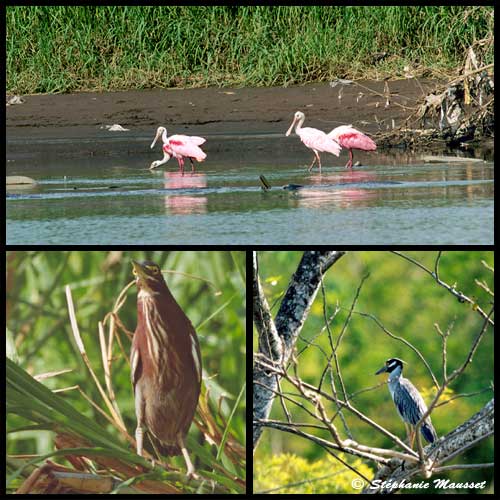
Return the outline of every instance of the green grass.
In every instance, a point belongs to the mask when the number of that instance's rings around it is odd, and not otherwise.
[[[245,86],[286,85],[329,80],[336,77],[359,78],[398,78],[404,74],[404,66],[424,68],[427,76],[441,75],[464,63],[466,50],[474,41],[493,36],[493,7],[323,7],[205,6],[129,7],[28,7],[7,7],[7,90],[16,93],[65,92],[81,90],[117,90],[162,87]],[[387,51],[387,57],[375,64],[372,54]],[[486,62],[493,62],[493,47],[491,43]]]

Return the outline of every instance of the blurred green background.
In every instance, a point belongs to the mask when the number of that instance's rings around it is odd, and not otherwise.
[[[6,253],[7,271],[6,281],[7,301],[7,354],[33,376],[64,369],[72,369],[69,373],[45,379],[43,383],[51,389],[61,389],[78,385],[88,397],[104,408],[102,400],[76,347],[70,327],[64,287],[70,285],[81,335],[92,365],[103,385],[104,381],[98,333],[98,323],[112,309],[122,289],[133,280],[131,260],[151,260],[160,265],[163,271],[174,271],[192,276],[168,272],[163,274],[171,291],[194,325],[200,340],[205,384],[209,386],[213,396],[226,395],[221,404],[226,418],[245,382],[246,337],[245,332],[245,252],[193,251],[12,251]],[[129,365],[115,343],[112,379],[118,403],[130,434],[135,428],[135,417]],[[53,449],[52,434],[42,431],[25,431],[9,433],[7,452],[11,454],[48,452]],[[60,393],[81,413],[111,428],[76,389]],[[119,317],[127,329],[133,332],[136,326],[136,289],[134,285],[128,290],[125,304],[119,312]],[[242,397],[232,421],[230,432],[241,444],[245,444],[246,398]],[[11,430],[26,423],[9,414],[6,429]],[[123,333],[121,337],[127,357],[130,351],[130,342]],[[199,439],[203,438],[194,424],[189,433]]]
[[[419,268],[389,252],[349,252],[327,272],[324,281],[328,316],[332,315],[337,305],[340,309],[331,326],[334,342],[339,335],[363,275],[370,273],[361,291],[355,310],[376,316],[388,330],[412,343],[424,356],[438,380],[442,381],[441,337],[436,334],[434,322],[444,331],[454,322],[448,342],[448,373],[459,367],[465,360],[473,341],[481,329],[483,320],[469,304],[461,303]],[[390,338],[369,318],[353,314],[338,352],[338,356],[346,389],[350,394],[374,387],[387,379],[386,375],[374,375],[389,357],[398,357],[407,362],[403,374],[412,381],[429,403],[435,392],[431,377],[417,355],[402,343]],[[445,435],[482,408],[492,397],[493,369],[493,337],[491,327],[485,334],[471,364],[463,375],[457,379],[445,396],[488,390],[473,396],[459,399],[433,410],[432,420],[439,437]],[[493,268],[493,252],[452,251],[443,253],[440,264],[440,278],[477,301],[484,311],[490,312],[492,298],[474,280],[485,281],[493,291],[493,273],[482,264],[482,259]],[[324,450],[309,441],[288,433],[265,429],[255,455],[257,481],[253,484],[256,492],[277,485],[276,481],[270,483],[263,478],[278,477],[271,467],[272,457],[284,453],[292,453],[313,462],[328,456]],[[331,353],[327,332],[319,333],[324,326],[322,294],[319,290],[296,346],[299,353],[305,346],[304,338],[317,344],[309,348],[299,357],[298,372],[304,381],[317,385],[326,362],[325,354]],[[279,308],[281,298],[300,260],[302,252],[259,252],[259,272],[274,318]],[[392,401],[387,386],[357,394],[352,401],[358,409],[399,437],[406,439],[405,429]],[[355,440],[368,446],[393,447],[392,442],[345,411],[344,415]],[[445,465],[456,463],[483,463],[493,461],[493,439],[487,439]],[[493,473],[492,469],[451,472],[444,476],[457,481],[487,481],[487,492]],[[405,252],[433,271],[437,252]],[[297,406],[287,403],[294,421],[311,423],[313,419]],[[281,404],[275,399],[270,419],[286,420]],[[304,430],[331,441],[329,433],[315,429]],[[330,416],[334,411],[333,404],[322,399]],[[346,434],[340,421],[336,418],[335,423],[345,439]],[[282,390],[296,392],[288,383],[282,381]],[[331,393],[328,375],[322,388]],[[253,348],[257,349],[257,337],[254,329]],[[334,469],[329,468],[317,473],[325,475]],[[374,463],[365,462],[374,470]],[[296,474],[294,480],[304,479]],[[289,492],[301,492],[296,488]]]

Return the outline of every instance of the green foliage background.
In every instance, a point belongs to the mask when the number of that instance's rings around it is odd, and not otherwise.
[[[362,277],[369,272],[354,310],[375,315],[387,329],[411,342],[425,357],[438,380],[442,380],[441,338],[437,334],[433,324],[438,323],[442,331],[454,324],[448,342],[448,374],[465,361],[473,340],[480,330],[484,320],[467,304],[461,303],[420,269],[390,252],[354,252],[344,255],[327,273],[324,282],[328,317],[338,304],[340,309],[331,326],[334,342],[341,330]],[[354,314],[348,326],[338,354],[346,389],[350,394],[379,385],[387,377],[373,375],[389,357],[398,357],[406,361],[405,374],[429,401],[436,390],[425,367],[411,349],[387,336],[371,319]],[[487,390],[475,396],[457,399],[451,403],[434,409],[431,418],[439,436],[445,435],[478,411],[492,398],[493,368],[493,333],[491,327],[486,333],[468,369],[452,386],[448,396]],[[482,265],[482,259],[493,268],[493,252],[452,251],[443,253],[440,265],[440,278],[472,298],[488,313],[492,299],[474,280],[485,281],[493,291],[493,274]],[[299,375],[308,383],[317,384],[326,362],[321,350],[331,352],[326,331],[319,334],[324,325],[322,291],[316,297],[297,344],[297,351],[303,349],[308,341],[314,340],[315,346],[309,347],[299,358]],[[302,252],[259,252],[259,271],[269,303],[274,304],[273,315],[277,312],[281,298],[302,256]],[[292,453],[311,462],[325,458],[326,453],[320,447],[291,434],[266,428],[255,454],[256,470],[263,464],[269,464],[273,456],[283,453]],[[405,428],[397,413],[386,386],[357,394],[353,402],[362,412],[400,437],[405,438]],[[348,412],[343,412],[355,438],[359,442],[378,447],[393,447],[392,442],[355,418]],[[449,463],[484,463],[492,461],[494,443],[488,439]],[[492,478],[492,468],[468,471],[455,471],[446,476],[453,480],[474,481],[486,480],[489,488]],[[437,252],[404,252],[433,270]],[[287,403],[295,422],[311,422],[311,417],[294,405]],[[271,484],[264,474],[256,477],[255,491],[283,485],[277,481]],[[286,420],[280,404],[275,400],[270,418]],[[328,433],[313,428],[312,433],[326,439],[332,439]],[[322,401],[331,415],[334,410],[330,402]],[[293,391],[292,387],[284,381],[282,391]],[[294,481],[305,479],[307,475],[294,474]],[[323,388],[330,390],[328,375]],[[257,339],[254,331],[254,351],[257,347]],[[341,423],[336,419],[337,425],[343,431]],[[343,491],[353,493],[350,488]]]
[[[103,375],[97,325],[113,307],[120,292],[126,284],[133,280],[131,260],[152,260],[166,270],[188,273],[195,277],[171,273],[163,274],[171,291],[194,325],[200,338],[205,384],[210,387],[212,395],[227,394],[221,406],[226,419],[245,383],[246,336],[245,331],[245,252],[132,251],[116,252],[92,251],[12,251],[7,253],[7,354],[31,374],[36,375],[70,368],[72,372],[43,380],[44,384],[52,390],[78,385],[86,395],[103,408],[101,398],[76,347],[70,327],[64,289],[65,285],[71,286],[80,332],[92,365],[103,384]],[[115,345],[112,379],[119,406],[130,434],[135,428],[135,418],[129,366]],[[51,433],[39,431],[26,431],[8,434],[7,454],[43,454],[53,449]],[[75,389],[59,393],[78,411],[115,432],[97,411],[93,409]],[[133,332],[136,325],[136,290],[134,286],[128,290],[126,302],[118,314],[126,327]],[[232,421],[230,431],[240,444],[245,444],[246,398],[242,397]],[[26,424],[10,414],[7,421],[7,430]],[[202,439],[198,430],[193,424],[189,435]],[[131,344],[123,334],[122,338],[128,357]]]
[[[290,494],[340,494],[351,490],[352,480],[358,480],[359,476],[339,462],[328,455],[321,459],[311,462],[292,454],[285,453],[268,457],[256,463],[255,474],[256,479],[255,484],[256,491],[269,493]],[[341,453],[342,459],[350,462],[351,466],[367,477],[371,477],[372,473],[371,469],[359,458],[355,460]],[[290,485],[289,487],[277,486],[279,485]]]

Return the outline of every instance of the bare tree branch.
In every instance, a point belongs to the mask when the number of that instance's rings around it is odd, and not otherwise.
[[[346,253],[339,251],[305,251],[298,266],[289,284],[274,323],[271,317],[270,311],[259,281],[257,253],[253,254],[253,300],[254,308],[253,315],[255,324],[259,334],[259,352],[273,361],[287,362],[318,290],[324,273]],[[256,361],[254,365],[253,374],[254,385],[253,406],[254,421],[267,418],[270,413],[277,386],[278,379],[271,374]],[[253,442],[254,452],[258,442],[263,428],[258,424],[253,426]]]
[[[483,318],[487,318],[489,323],[494,327],[494,322],[489,315],[479,307],[479,305],[472,299],[467,296],[462,292],[456,290],[455,286],[451,286],[439,278],[439,261],[440,261],[442,252],[439,252],[435,263],[435,272],[432,271],[416,260],[398,251],[393,251],[393,253],[417,266],[428,274],[435,280],[437,284],[444,288],[458,299],[458,301],[463,303],[466,302],[470,304],[473,308],[473,310],[480,314]]]
[[[450,460],[456,456],[461,454],[467,449],[477,444],[492,435],[494,430],[494,400],[492,399],[477,413],[466,422],[457,428],[445,437],[438,440],[439,446],[433,445],[430,449],[427,459],[432,462],[433,471],[436,464],[440,464]],[[404,480],[407,480],[421,472],[421,464],[417,463],[405,464],[403,469],[402,462],[395,460],[388,465],[379,469],[374,479],[383,481],[389,484],[399,483]],[[394,489],[384,488],[373,489],[367,488],[362,493],[378,494],[395,493]]]
[[[394,334],[387,329],[375,315],[358,311],[354,311],[353,314],[369,318],[375,322],[388,336],[403,343],[408,347],[413,350],[422,361],[427,368],[433,380],[434,385],[439,388],[439,384],[433,372],[425,358],[417,348],[413,346],[410,342],[403,338]]]

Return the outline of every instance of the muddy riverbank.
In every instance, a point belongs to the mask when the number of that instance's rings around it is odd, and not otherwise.
[[[389,82],[361,81],[350,84],[338,83],[333,87],[328,83],[280,88],[233,88],[171,89],[99,93],[80,93],[60,95],[43,95],[23,96],[24,103],[6,107],[7,152],[20,143],[48,139],[87,137],[115,137],[119,135],[151,135],[158,125],[164,125],[173,133],[206,134],[254,134],[285,133],[297,109],[306,113],[306,125],[327,131],[341,124],[351,124],[372,135],[383,132],[400,125],[413,110],[424,94],[432,90],[437,83],[433,81],[409,79]],[[110,132],[102,127],[117,123],[131,132]],[[76,141],[73,145],[76,150],[84,146]]]

